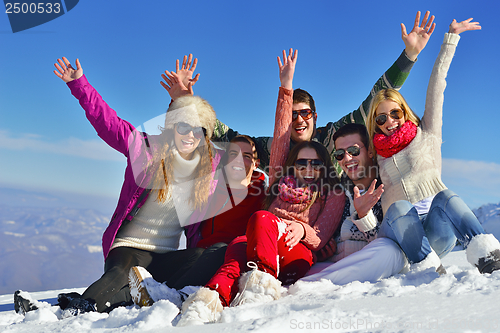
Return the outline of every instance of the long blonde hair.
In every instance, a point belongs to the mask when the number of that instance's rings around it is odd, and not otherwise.
[[[376,111],[380,103],[387,100],[397,103],[403,112],[405,120],[409,120],[419,127],[420,122],[420,118],[413,112],[404,98],[397,90],[391,89],[384,89],[377,92],[377,93],[373,98],[370,105],[369,112],[366,124],[369,136],[370,142],[370,149],[376,154],[375,150],[373,146],[373,139],[376,133],[381,133],[379,128],[375,121],[376,115]]]
[[[154,152],[151,160],[149,166],[154,173],[151,183],[151,188],[157,191],[157,201],[163,202],[171,196],[172,185],[171,182],[174,178],[173,160],[177,151],[174,140],[176,123],[185,122],[195,127],[199,126],[204,129],[204,136],[193,153],[199,154],[200,158],[199,162],[193,173],[193,182],[192,191],[190,196],[189,203],[193,209],[199,209],[207,202],[212,184],[212,168],[214,155],[215,151],[210,141],[210,138],[213,132],[216,120],[215,112],[209,103],[205,100],[197,96],[184,96],[174,101],[169,108],[166,114],[165,120],[165,124],[160,135],[160,144]]]
[[[163,145],[156,150],[153,158],[150,162],[150,166],[154,173],[152,180],[152,189],[156,190],[157,194],[157,202],[163,202],[171,196],[172,187],[169,181],[174,179],[174,171],[172,162],[175,157],[176,149],[173,139],[173,130],[167,129],[160,135],[165,136]],[[194,183],[192,187],[192,192],[190,196],[189,203],[193,209],[201,208],[207,202],[210,191],[210,187],[212,182],[212,172],[213,150],[209,139],[205,135],[204,139],[195,150],[200,156],[200,160],[193,174]]]

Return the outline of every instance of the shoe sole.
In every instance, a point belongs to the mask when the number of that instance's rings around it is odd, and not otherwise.
[[[129,282],[130,292],[134,303],[140,307],[147,306],[152,306],[154,302],[149,293],[144,283],[144,278],[145,278],[138,267],[132,267],[129,273]]]

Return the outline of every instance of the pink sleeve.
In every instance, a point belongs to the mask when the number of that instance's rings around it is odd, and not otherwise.
[[[331,238],[340,225],[345,203],[345,196],[342,192],[332,191],[328,196],[323,210],[320,215],[312,225],[303,222],[299,222],[304,226],[305,236],[302,242],[311,250],[316,251],[322,248]]]
[[[129,156],[129,136],[135,129],[133,125],[118,117],[116,113],[102,98],[95,88],[91,86],[84,75],[80,78],[67,83],[73,95],[78,99],[80,104],[85,111],[87,118],[95,129],[98,135],[110,146],[126,156]]]
[[[290,149],[290,138],[292,126],[292,114],[293,94],[293,90],[290,90],[280,87],[276,111],[274,133],[271,148],[269,171],[269,184],[273,184],[276,178],[280,176],[281,170],[284,165]]]

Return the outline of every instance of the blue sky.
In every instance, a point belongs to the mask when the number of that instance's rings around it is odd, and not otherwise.
[[[0,36],[2,49],[0,59],[0,186],[57,193],[80,194],[103,199],[112,211],[117,200],[126,160],[101,142],[86,119],[83,111],[64,83],[53,74],[55,59],[65,56],[73,63],[78,56],[88,79],[120,116],[138,126],[166,111],[170,98],[158,82],[164,69],[175,70],[175,59],[192,52],[199,60],[197,71],[201,76],[193,90],[211,103],[222,121],[241,132],[256,136],[271,135],[279,81],[276,57],[290,47],[300,49],[294,85],[307,90],[315,97],[318,113],[318,126],[335,120],[357,108],[376,80],[393,62],[404,48],[399,25],[402,21],[410,31],[417,11],[430,10],[436,17],[437,27],[427,47],[421,54],[401,92],[419,116],[423,113],[427,83],[444,35],[452,19],[462,20],[472,17],[481,23],[483,30],[463,33],[448,76],[448,86],[445,93],[443,137],[443,181],[473,208],[489,202],[500,203],[500,157],[498,146],[500,139],[497,117],[500,64],[497,59],[499,48],[497,29],[499,3],[492,0],[477,2],[458,0],[452,5],[446,1],[421,1],[412,3],[397,1],[250,1],[191,1],[177,5],[171,1],[150,1],[142,2],[81,0],[72,11],[46,24],[13,35],[6,13],[0,13]]]

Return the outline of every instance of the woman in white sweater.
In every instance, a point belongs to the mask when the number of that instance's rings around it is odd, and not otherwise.
[[[385,187],[382,202],[384,218],[378,237],[387,237],[397,242],[403,250],[414,269],[423,269],[436,266],[438,273],[445,273],[439,258],[445,256],[454,246],[457,239],[467,250],[468,261],[477,267],[481,273],[489,273],[500,268],[500,244],[493,235],[487,235],[475,216],[464,202],[444,185],[441,178],[442,110],[447,71],[451,63],[461,32],[480,29],[479,22],[471,22],[472,18],[461,22],[452,21],[449,32],[445,34],[444,41],[432,72],[428,87],[424,115],[421,120],[410,108],[399,92],[389,89],[381,91],[372,100],[367,125],[371,140],[372,148],[377,155],[381,179]]]

